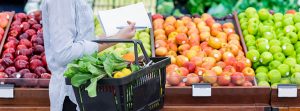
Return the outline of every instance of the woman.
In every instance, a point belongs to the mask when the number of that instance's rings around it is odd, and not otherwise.
[[[74,94],[72,87],[65,85],[65,79],[63,76],[63,74],[66,69],[66,65],[76,58],[79,58],[85,54],[91,54],[97,51],[101,51],[107,48],[113,44],[99,44],[89,41],[90,40],[95,39],[94,32],[93,13],[91,7],[83,0],[43,0],[42,7],[42,18],[46,58],[48,63],[48,66],[52,73],[52,76],[50,81],[49,90],[50,101],[51,107],[51,111],[60,111],[64,110],[69,111],[74,111],[77,103]],[[113,37],[124,39],[129,39],[133,37],[135,33],[135,28],[134,30],[135,23],[128,22],[129,26],[121,30]]]

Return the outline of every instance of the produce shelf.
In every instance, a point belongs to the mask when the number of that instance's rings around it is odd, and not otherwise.
[[[48,95],[49,90],[45,88],[15,88],[14,91],[14,98],[10,99],[0,99],[0,111],[49,111],[50,102],[49,99],[49,93]]]
[[[288,107],[286,108],[291,107],[298,107],[298,111],[300,110],[300,96],[299,98],[300,92],[300,87],[298,87],[297,91],[297,95],[299,95],[295,98],[282,98],[278,97],[278,89],[276,88],[272,88],[271,91],[271,103],[272,107]]]
[[[240,110],[247,111],[271,111],[268,109],[271,109],[270,106],[229,106],[231,107],[225,106],[164,106],[164,110],[163,108],[162,111],[242,111]]]

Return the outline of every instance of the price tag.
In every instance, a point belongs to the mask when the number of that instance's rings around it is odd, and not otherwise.
[[[5,85],[0,85],[0,98],[14,98],[14,85],[10,84],[3,84]]]
[[[202,83],[200,84],[193,84],[192,87],[192,96],[195,97],[210,97],[211,95],[211,84],[206,83]]]
[[[278,87],[278,97],[287,97],[292,98],[297,97],[297,85],[291,84],[279,84]]]

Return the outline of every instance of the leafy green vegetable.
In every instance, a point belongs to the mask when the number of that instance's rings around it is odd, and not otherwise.
[[[74,60],[73,62],[67,65],[67,69],[64,74],[64,76],[70,79],[71,79],[71,84],[76,87],[79,87],[84,84],[89,83],[88,87],[85,88],[85,89],[90,97],[94,97],[97,96],[97,82],[103,78],[106,77],[113,77],[113,73],[114,71],[118,71],[129,66],[129,64],[132,71],[132,72],[136,71],[140,69],[139,66],[134,65],[129,62],[126,61],[122,58],[111,52],[101,53],[103,54],[99,54],[95,53],[91,55],[84,55],[82,58]]]

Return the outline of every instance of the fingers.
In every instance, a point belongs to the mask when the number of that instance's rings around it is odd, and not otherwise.
[[[135,22],[127,21],[128,24],[130,29],[132,30],[135,29],[134,27],[136,23]]]

